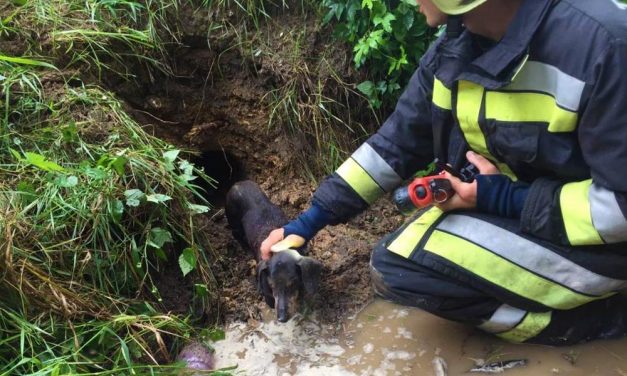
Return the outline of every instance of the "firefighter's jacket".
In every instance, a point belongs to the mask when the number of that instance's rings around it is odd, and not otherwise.
[[[627,242],[627,7],[615,0],[525,0],[512,22],[506,34],[499,42],[489,46],[466,30],[457,38],[440,37],[426,53],[392,114],[375,134],[356,150],[316,191],[313,202],[332,214],[334,223],[346,221],[419,170],[423,169],[437,156],[458,167],[467,147],[488,158],[514,180],[531,183],[520,219],[522,232],[569,246]]]

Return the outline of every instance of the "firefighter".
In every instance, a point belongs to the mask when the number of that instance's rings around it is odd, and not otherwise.
[[[418,307],[441,317],[472,325],[510,341],[564,345],[602,338],[617,338],[627,334],[627,300],[619,293],[627,287],[627,75],[627,7],[620,2],[608,0],[416,0],[430,27],[447,24],[446,31],[427,51],[388,120],[316,189],[310,208],[283,228],[272,231],[261,247],[265,258],[270,257],[270,250],[301,246],[323,227],[347,221],[436,158],[459,170],[472,162],[479,171],[472,182],[465,183],[447,173],[456,194],[447,201],[420,212],[379,243],[372,252],[370,264],[375,293],[397,303]]]

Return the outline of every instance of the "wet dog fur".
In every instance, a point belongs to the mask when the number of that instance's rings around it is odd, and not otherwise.
[[[281,227],[287,223],[287,218],[281,209],[272,203],[256,183],[248,180],[236,183],[229,191],[226,198],[226,216],[234,236],[243,246],[251,251],[257,261],[257,281],[258,287],[268,305],[276,310],[278,322],[286,322],[295,310],[298,297],[314,295],[318,290],[322,268],[322,264],[313,258],[304,256],[298,252],[291,250],[283,251],[274,253],[269,261],[261,260],[260,246],[263,241],[273,229]]]

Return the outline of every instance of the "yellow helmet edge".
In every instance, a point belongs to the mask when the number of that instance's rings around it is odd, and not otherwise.
[[[488,0],[476,0],[464,5],[459,5],[464,1],[456,0],[431,0],[437,8],[444,13],[450,15],[458,15],[466,13],[487,1]]]

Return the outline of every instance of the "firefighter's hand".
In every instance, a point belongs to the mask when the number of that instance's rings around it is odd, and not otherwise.
[[[445,177],[450,180],[452,186],[456,194],[444,203],[436,205],[444,211],[449,211],[459,209],[472,209],[476,208],[477,194],[477,181],[475,180],[471,183],[465,183],[446,172]],[[500,174],[498,168],[487,159],[480,155],[469,150],[466,155],[468,161],[476,166],[480,174],[485,175]]]
[[[262,260],[269,260],[272,252],[277,252],[288,249],[296,249],[302,247],[305,243],[305,239],[300,236],[293,234],[291,234],[284,238],[284,228],[278,228],[271,231],[267,238],[262,242],[260,248]]]

